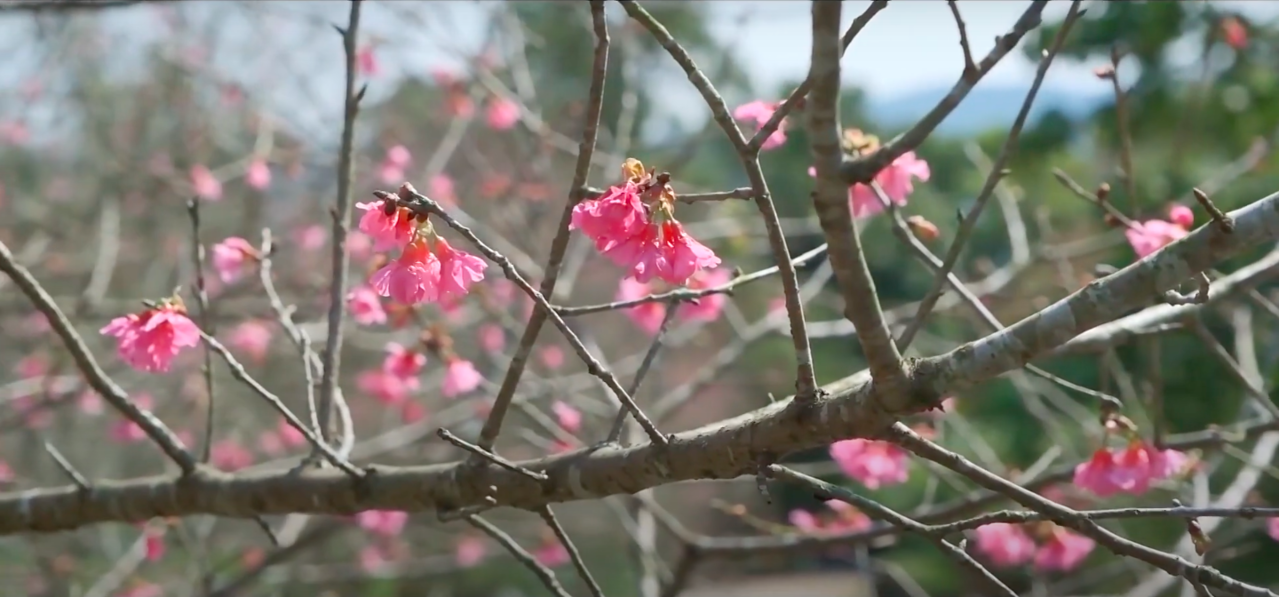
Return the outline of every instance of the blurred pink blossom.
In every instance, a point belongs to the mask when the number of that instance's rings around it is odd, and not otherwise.
[[[367,510],[356,514],[356,520],[360,527],[376,535],[391,537],[399,535],[403,531],[408,519],[408,513],[404,511],[390,510]]]
[[[121,443],[135,443],[144,440],[147,436],[140,426],[126,418],[121,418],[112,424],[109,435],[111,440]],[[141,409],[148,410],[152,407],[153,400],[148,393],[137,393],[131,397],[135,405]]]
[[[559,424],[563,429],[571,434],[575,434],[579,432],[582,424],[582,415],[579,410],[565,402],[557,400],[552,404],[551,408]]]
[[[445,174],[440,173],[431,177],[428,184],[428,192],[430,197],[445,207],[451,207],[457,205],[457,200],[455,184],[452,178]]]
[[[666,312],[666,303],[658,301],[652,301],[624,309],[623,311],[632,322],[643,331],[651,336],[655,335],[660,328]],[[616,301],[631,301],[641,299],[654,293],[648,284],[627,277],[620,281]]]
[[[505,332],[501,326],[495,323],[486,323],[479,326],[477,331],[478,341],[481,349],[487,353],[494,354],[500,353],[504,349],[506,338]]]
[[[879,184],[887,197],[895,204],[901,206],[906,205],[909,195],[914,191],[913,178],[925,182],[931,178],[931,172],[928,163],[916,156],[915,152],[911,151],[903,154],[896,159],[887,167],[874,176],[874,181]],[[881,213],[884,207],[878,196],[870,186],[856,183],[849,189],[849,198],[853,216],[857,218],[869,217]],[[815,168],[809,167],[809,176],[816,176]]]
[[[88,415],[100,415],[103,411],[103,405],[101,396],[95,391],[91,389],[86,389],[80,393],[77,399],[78,407],[81,413]]]
[[[1100,497],[1105,497],[1119,493],[1139,495],[1147,491],[1151,483],[1180,473],[1189,461],[1184,454],[1174,450],[1160,450],[1140,440],[1130,442],[1121,452],[1104,447],[1097,450],[1088,461],[1079,464],[1075,469],[1073,482],[1077,486],[1088,490]]]
[[[356,59],[357,70],[361,74],[367,76],[376,76],[380,71],[380,65],[373,46],[368,44],[362,46],[357,50]]]
[[[829,447],[830,455],[845,475],[860,482],[870,489],[877,489],[882,486],[904,483],[908,477],[908,452],[890,442],[857,438],[836,442]]]
[[[1040,571],[1069,571],[1078,567],[1095,547],[1095,543],[1092,539],[1061,527],[1056,527],[1051,538],[1041,546],[1034,559],[1034,567]]]
[[[260,158],[255,158],[247,165],[245,176],[245,181],[247,185],[256,190],[263,191],[270,185],[271,179],[271,171],[266,161]]]
[[[470,534],[459,537],[455,546],[455,561],[458,566],[462,568],[467,568],[475,566],[485,559],[487,555],[487,548],[483,539]]]
[[[556,345],[549,345],[542,347],[539,351],[539,357],[543,365],[551,370],[556,370],[563,366],[565,358],[563,349]]]
[[[1167,245],[1186,236],[1189,232],[1189,228],[1193,225],[1194,214],[1189,208],[1179,205],[1173,205],[1169,211],[1170,221],[1155,219],[1135,223],[1134,226],[1125,230],[1125,235],[1140,260]]]
[[[212,249],[212,265],[222,282],[230,284],[238,280],[252,264],[256,263],[259,258],[257,249],[245,239],[240,237],[229,237],[214,245]]]
[[[975,550],[989,559],[992,564],[999,567],[1012,567],[1027,563],[1035,556],[1036,547],[1032,539],[1020,525],[1005,523],[989,523],[974,530]]]
[[[19,145],[24,144],[30,140],[30,134],[26,124],[19,121],[0,121],[0,141],[14,145]]]
[[[819,515],[809,511],[801,509],[792,510],[788,515],[789,523],[798,530],[808,533],[845,533],[862,531],[871,528],[872,522],[869,517],[851,505],[838,500],[828,500],[824,503],[828,511]]]
[[[4,460],[0,460],[0,483],[9,483],[13,481],[15,477],[13,471],[8,463]]]
[[[427,358],[425,354],[405,347],[397,342],[388,342],[385,347],[386,355],[383,362],[382,368],[384,372],[403,378],[415,378],[426,364]]]
[[[1276,541],[1279,541],[1279,517],[1269,518],[1267,525],[1267,531],[1270,537]]]
[[[446,397],[452,398],[475,390],[480,384],[483,378],[470,361],[453,356],[448,359],[442,387],[442,394]]]
[[[533,551],[533,555],[536,561],[547,567],[553,568],[567,564],[570,560],[570,556],[565,546],[557,539],[553,535],[546,539]]]
[[[197,164],[191,168],[189,176],[194,193],[200,198],[213,201],[222,199],[222,184],[206,166]]]
[[[489,100],[486,109],[486,118],[488,126],[494,130],[503,131],[511,129],[519,122],[521,115],[520,105],[516,102],[504,97],[494,97]]]
[[[230,331],[227,343],[230,347],[243,352],[256,362],[260,363],[265,360],[273,334],[272,328],[264,322],[257,320],[251,320],[239,324]]]
[[[756,100],[737,107],[732,114],[734,118],[740,120],[753,121],[756,127],[756,131],[760,130],[772,117],[780,105],[775,102],[767,102]],[[760,146],[761,150],[765,151],[777,148],[784,144],[786,140],[785,130],[788,122],[784,118],[778,125],[775,131],[768,136]]]
[[[252,453],[235,439],[224,439],[214,443],[210,450],[210,462],[216,467],[225,471],[231,472],[251,466],[254,461]]]
[[[328,231],[325,226],[318,224],[302,225],[295,229],[293,235],[293,241],[297,244],[300,249],[307,251],[315,251],[323,248],[328,240]]]
[[[726,299],[726,294],[719,293],[700,297],[695,303],[691,302],[681,304],[679,314],[682,319],[694,321],[716,321],[721,315]],[[722,286],[730,281],[732,277],[732,272],[725,268],[717,268],[702,271],[690,278],[687,285],[689,289],[700,290]]]
[[[405,378],[394,375],[379,369],[361,372],[357,377],[356,383],[360,391],[371,396],[386,405],[398,405],[408,398],[409,394],[419,386],[417,377]]]
[[[386,313],[382,306],[380,297],[373,289],[365,285],[353,287],[347,294],[347,307],[353,319],[361,325],[373,325],[385,323],[387,319]]]

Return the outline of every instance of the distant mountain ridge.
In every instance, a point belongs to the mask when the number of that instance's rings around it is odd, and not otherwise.
[[[994,127],[1012,125],[1029,89],[1028,83],[1025,87],[1013,86],[994,86],[978,85],[939,127],[936,133],[947,136],[961,136],[979,133]],[[950,86],[945,86],[882,97],[868,97],[867,110],[880,129],[906,126],[916,121],[930,110],[950,91]],[[1098,108],[1110,101],[1110,94],[1104,90],[1086,93],[1062,87],[1052,88],[1045,86],[1038,93],[1030,115],[1030,123],[1051,110],[1060,110],[1073,120],[1085,119]]]

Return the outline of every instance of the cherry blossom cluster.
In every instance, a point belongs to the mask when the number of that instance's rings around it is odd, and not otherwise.
[[[437,234],[428,216],[417,214],[389,199],[356,204],[364,213],[359,222],[359,229],[373,239],[375,250],[398,248],[401,255],[375,272],[369,279],[370,286],[381,296],[389,297],[405,305],[439,301],[448,297],[460,298],[466,295],[473,284],[482,281],[487,264],[484,260],[463,250],[454,248],[447,240]],[[409,191],[407,184],[401,191]]]
[[[684,285],[696,272],[718,266],[721,261],[712,250],[690,236],[674,215],[676,197],[667,177],[645,170],[641,162],[629,157],[622,167],[623,183],[610,187],[599,199],[584,200],[573,208],[571,229],[580,230],[594,241],[597,250],[616,264],[628,270],[628,277],[642,283],[658,278],[675,285]]]
[[[976,550],[987,558],[993,565],[1006,568],[1018,566],[1032,562],[1035,569],[1042,572],[1072,570],[1079,566],[1094,549],[1095,543],[1092,539],[1050,522],[1045,521],[1026,525],[1006,523],[989,523],[974,530],[974,539]]]
[[[1137,255],[1139,259],[1144,258],[1167,245],[1188,235],[1190,229],[1193,225],[1194,215],[1191,209],[1182,205],[1172,205],[1169,209],[1169,220],[1152,219],[1140,222],[1136,222],[1125,230],[1125,236]]]
[[[926,182],[930,179],[931,171],[927,162],[917,157],[914,151],[904,153],[875,175],[874,180],[889,199],[898,206],[906,206],[909,195],[914,192],[914,179]],[[849,187],[849,195],[850,207],[855,218],[864,218],[873,216],[882,212],[885,207],[871,186],[858,183]],[[842,142],[843,151],[855,156],[872,153],[880,147],[879,139],[873,135],[868,135],[858,129],[853,128],[845,130]],[[917,218],[913,227],[925,227],[922,218]],[[813,166],[808,170],[809,176],[816,176],[816,171]]]

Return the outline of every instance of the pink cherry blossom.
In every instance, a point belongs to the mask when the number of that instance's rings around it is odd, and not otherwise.
[[[563,366],[565,358],[564,352],[558,345],[548,345],[540,349],[538,356],[544,366],[551,370],[556,370]]]
[[[187,316],[181,304],[166,303],[158,307],[136,314],[130,314],[116,318],[99,331],[104,335],[118,338],[117,352],[121,359],[137,370],[148,372],[167,372],[173,360],[183,348],[194,347],[200,342],[200,330]]]
[[[347,307],[353,319],[361,325],[375,325],[387,322],[387,316],[377,292],[368,286],[361,285],[353,288],[347,293]]]
[[[740,120],[753,121],[756,127],[756,131],[760,130],[772,117],[780,105],[774,102],[765,102],[761,100],[756,100],[737,107],[732,114],[734,118]],[[784,144],[786,140],[785,130],[787,126],[787,120],[784,119],[778,123],[776,130],[767,137],[759,148],[764,151],[777,148]]]
[[[100,415],[103,411],[103,405],[101,396],[95,391],[91,389],[86,389],[81,393],[77,399],[77,403],[80,413],[88,415]]]
[[[519,104],[505,97],[493,97],[488,103],[486,109],[486,120],[489,127],[494,130],[503,131],[513,128],[520,121],[521,111]]]
[[[409,349],[396,342],[389,342],[385,348],[387,353],[382,366],[383,371],[389,374],[404,378],[413,378],[418,375],[427,362],[427,358],[425,354]]]
[[[685,303],[680,306],[679,316],[684,319],[694,321],[715,321],[721,316],[723,307],[726,301],[726,294],[718,293],[697,298],[696,303]],[[717,268],[703,271],[689,279],[687,287],[696,290],[702,290],[721,286],[729,282],[732,277],[732,272],[723,268]]]
[[[318,250],[324,247],[328,238],[328,231],[325,226],[318,224],[311,224],[297,227],[293,233],[293,239],[300,249],[308,251],[313,251]]]
[[[669,220],[661,224],[661,250],[662,258],[658,263],[657,276],[672,284],[684,284],[692,276],[702,270],[713,268],[719,265],[721,261],[713,251],[689,235],[678,221]],[[642,281],[644,273],[637,271]]]
[[[1092,539],[1063,528],[1056,527],[1052,536],[1045,544],[1041,546],[1034,559],[1034,567],[1040,571],[1069,571],[1078,567],[1095,547],[1095,543]]]
[[[477,331],[479,344],[482,350],[487,353],[494,354],[500,353],[504,349],[506,341],[506,333],[500,325],[493,323],[481,324]]]
[[[658,332],[664,319],[667,307],[666,303],[659,301],[653,301],[636,305],[623,310],[627,317],[638,327],[648,335],[653,336]],[[651,288],[648,284],[627,277],[620,281],[616,297],[617,301],[631,301],[640,299],[653,294]]]
[[[357,70],[361,74],[367,76],[376,76],[380,71],[380,67],[379,62],[375,53],[375,48],[371,45],[366,44],[357,50],[356,59]]]
[[[864,531],[868,529],[873,525],[871,519],[855,507],[845,502],[837,500],[829,500],[825,502],[826,512],[816,513],[800,509],[792,510],[788,515],[789,522],[797,529],[806,533],[814,534],[823,533],[848,533]]]
[[[406,400],[400,404],[400,412],[401,420],[405,423],[415,423],[424,420],[428,414],[425,406],[418,402],[413,400]]]
[[[368,235],[374,240],[374,250],[382,250],[402,247],[413,239],[417,224],[415,215],[406,208],[387,205],[385,201],[379,200],[374,202],[356,203],[355,207],[364,211],[358,226],[359,230]]]
[[[399,258],[389,263],[373,274],[369,281],[372,287],[379,295],[391,298],[408,306],[438,299],[441,288],[441,261],[428,248],[424,239],[417,238],[405,246]]]
[[[633,183],[627,182],[623,184],[612,187],[600,198],[592,200],[585,200],[577,204],[573,210],[570,228],[580,230],[595,242],[596,248],[601,252],[606,252],[619,245],[649,226],[647,211],[640,198],[638,187]]]
[[[126,444],[139,442],[147,438],[146,434],[140,426],[127,419],[121,418],[113,423],[109,431],[109,436],[112,441]],[[141,409],[147,410],[152,407],[153,401],[150,395],[145,393],[139,393],[132,396],[133,403]]]
[[[164,538],[168,528],[162,524],[146,524],[143,531],[144,537],[144,556],[147,561],[153,562],[160,561],[167,550]]]
[[[992,564],[999,567],[1012,567],[1025,564],[1035,557],[1036,547],[1032,539],[1020,525],[1005,523],[988,523],[974,530],[975,550],[989,559]]]
[[[552,405],[551,408],[559,424],[563,429],[571,434],[575,434],[580,431],[582,423],[582,413],[572,406],[560,400],[556,400]]]
[[[453,355],[447,362],[441,393],[446,397],[451,398],[473,391],[478,388],[483,379],[472,363]]]
[[[1161,451],[1141,440],[1131,442],[1121,451],[1117,452],[1105,447],[1097,450],[1089,460],[1078,465],[1074,473],[1074,485],[1090,491],[1101,498],[1120,493],[1139,495],[1147,491],[1151,483],[1180,473],[1188,465],[1188,459],[1183,453],[1172,450]]]
[[[439,292],[444,295],[451,295],[459,298],[465,296],[469,291],[471,285],[484,280],[484,272],[488,265],[486,261],[465,251],[453,248],[443,237],[436,237],[434,241],[434,253],[438,257],[439,269]]]
[[[903,484],[908,478],[908,452],[889,442],[857,438],[836,442],[829,447],[830,455],[844,474],[860,482],[870,489],[877,489],[883,485]]]
[[[268,352],[273,333],[272,328],[262,321],[252,320],[239,324],[230,331],[227,343],[230,347],[242,351],[255,361],[260,363],[264,360]]]
[[[360,391],[373,397],[384,404],[393,406],[402,404],[408,398],[409,394],[419,386],[419,380],[415,377],[406,378],[391,374],[379,369],[361,372],[356,379],[356,384]]]
[[[1125,230],[1125,235],[1140,260],[1167,245],[1186,236],[1189,232],[1189,227],[1193,224],[1194,214],[1187,206],[1175,205],[1169,209],[1170,221],[1155,219],[1135,223],[1132,227]]]
[[[1279,517],[1269,518],[1267,525],[1267,531],[1270,537],[1276,541],[1279,541]]]
[[[368,510],[356,514],[356,520],[360,527],[376,535],[391,537],[399,535],[408,521],[408,512],[393,510]]]
[[[285,420],[282,417],[277,424],[277,433],[285,447],[300,447],[306,445],[307,441],[303,433]]]
[[[254,460],[251,452],[235,440],[228,439],[215,442],[210,450],[210,462],[217,468],[230,472],[251,466]]]
[[[213,246],[211,262],[220,279],[225,283],[232,283],[240,279],[252,264],[256,263],[259,258],[258,250],[246,239],[239,237],[229,237]]]
[[[197,164],[191,168],[189,176],[194,193],[200,198],[213,201],[222,199],[222,184],[206,166]]]
[[[926,183],[932,175],[927,161],[919,159],[913,151],[902,154],[887,167],[874,176],[874,181],[879,184],[887,197],[898,206],[906,205],[909,196],[914,190],[913,180],[917,179]],[[868,185],[856,184],[849,189],[850,204],[854,218],[870,217],[883,211],[883,204],[872,188]],[[815,168],[810,167],[809,172],[810,176],[815,176]]]
[[[411,152],[403,145],[398,144],[388,148],[384,157],[385,162],[401,167],[408,166],[412,160]]]
[[[16,375],[23,379],[34,378],[43,378],[49,371],[49,360],[47,355],[37,352],[22,358],[14,365],[13,370]]]
[[[455,548],[455,561],[458,566],[462,568],[467,568],[475,566],[484,560],[487,555],[487,548],[483,539],[473,535],[462,535],[457,541]]]
[[[370,544],[361,548],[359,556],[361,567],[365,572],[375,573],[386,567],[394,558],[384,550],[382,546],[374,544]]]
[[[249,187],[260,191],[264,190],[270,185],[271,179],[271,171],[266,161],[260,158],[255,158],[247,165],[245,176],[245,182]]]

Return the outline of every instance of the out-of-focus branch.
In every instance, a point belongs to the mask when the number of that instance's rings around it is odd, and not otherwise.
[[[25,12],[32,13],[67,12],[86,10],[100,10],[114,8],[121,8],[144,4],[154,4],[177,0],[10,0],[0,3],[0,14]]]

